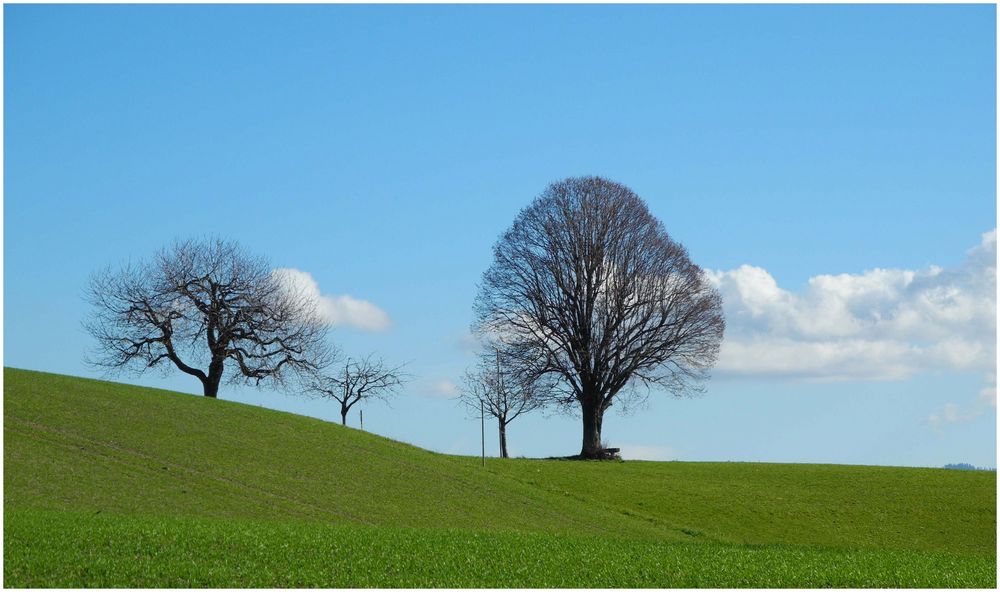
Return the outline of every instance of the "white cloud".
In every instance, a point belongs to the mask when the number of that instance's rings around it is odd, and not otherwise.
[[[431,398],[446,399],[452,399],[458,396],[460,393],[459,387],[452,381],[444,379],[438,380],[427,380],[417,387],[417,391]]]
[[[389,316],[377,306],[369,302],[346,295],[331,296],[321,294],[318,284],[308,272],[290,268],[279,268],[273,272],[288,289],[303,296],[315,304],[317,311],[324,322],[333,326],[348,326],[367,331],[381,331],[387,329],[391,323]]]
[[[946,403],[941,410],[932,414],[928,418],[928,422],[935,431],[940,431],[945,425],[968,422],[982,416],[986,410],[986,403],[979,401],[969,408],[964,408],[954,403]]]
[[[941,411],[930,416],[929,420],[932,425],[938,426],[944,423],[954,423],[968,421],[981,415],[981,412],[974,411],[964,411],[957,405],[953,403],[946,403]]]
[[[448,380],[442,380],[435,382],[432,386],[432,391],[436,394],[446,397],[453,397],[459,395],[459,389],[454,383]]]
[[[984,388],[980,391],[978,400],[982,404],[987,405],[995,409],[997,403],[996,388],[995,384]]]
[[[455,346],[465,354],[476,355],[482,350],[482,342],[478,337],[469,331],[466,331],[457,337],[454,342]]]
[[[859,274],[821,275],[811,278],[806,289],[799,293],[784,290],[765,269],[748,265],[729,271],[706,272],[722,294],[728,327],[716,369],[723,375],[778,377],[817,380],[865,379],[888,380],[903,379],[928,369],[995,372],[996,348],[996,230],[983,234],[981,244],[968,252],[965,262],[954,268],[931,267],[923,270],[875,269]],[[942,410],[939,421],[949,421]]]
[[[964,423],[975,419],[987,413],[995,416],[996,402],[996,373],[988,374],[985,378],[987,385],[979,391],[975,401],[967,406],[961,406],[950,402],[944,405],[942,409],[928,416],[928,422],[934,430],[940,432],[945,425]]]
[[[674,460],[678,457],[676,451],[668,447],[624,444],[619,446],[622,458],[626,460],[642,460],[665,461]]]

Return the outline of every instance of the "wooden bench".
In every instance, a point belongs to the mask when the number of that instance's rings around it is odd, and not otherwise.
[[[609,459],[620,459],[620,448],[606,448],[601,450],[602,458]]]

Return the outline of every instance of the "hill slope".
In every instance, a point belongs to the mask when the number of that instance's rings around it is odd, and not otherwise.
[[[622,515],[487,471],[458,457],[444,456],[333,423],[247,405],[106,382],[6,369],[4,392],[5,468],[5,504],[11,506],[136,514],[316,521],[391,526],[472,528],[608,533],[607,523],[615,523],[614,534],[660,539],[659,530],[641,520],[620,520]]]
[[[53,511],[75,524],[90,524],[88,515],[127,517],[140,526],[155,518],[166,521],[203,520],[215,525],[247,521],[307,525],[303,528],[458,529],[464,532],[495,532],[496,540],[531,532],[546,536],[627,539],[639,544],[689,543],[679,546],[748,544],[820,546],[854,552],[863,550],[979,556],[979,566],[992,564],[995,583],[996,514],[996,473],[968,473],[937,469],[722,463],[596,463],[492,459],[484,470],[477,459],[437,454],[332,423],[241,404],[112,383],[19,370],[4,369],[4,498],[7,536],[31,537],[31,524],[54,524]],[[809,580],[788,580],[804,585],[826,585]],[[628,580],[669,586],[662,580]],[[745,585],[775,585],[757,579]],[[879,580],[886,586],[902,579]]]

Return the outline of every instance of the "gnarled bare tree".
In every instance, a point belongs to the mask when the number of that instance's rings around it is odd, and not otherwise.
[[[371,355],[355,360],[348,358],[339,372],[328,375],[316,372],[306,384],[306,392],[335,400],[340,404],[342,424],[346,426],[346,418],[349,411],[353,406],[363,400],[377,399],[387,401],[409,377],[402,372],[403,366],[389,367],[382,359]]]
[[[513,420],[542,406],[545,400],[545,384],[541,381],[526,380],[526,376],[518,373],[517,368],[501,362],[501,350],[499,346],[481,355],[476,365],[465,373],[458,398],[472,414],[479,414],[482,410],[497,420],[500,452],[501,458],[508,458],[507,439],[507,427]]]
[[[691,261],[685,248],[670,238],[660,222],[651,215],[643,201],[626,186],[598,177],[571,178],[552,184],[523,210],[494,246],[494,261],[483,276],[476,302],[475,332],[496,335],[505,345],[505,352],[525,375],[555,377],[560,387],[555,403],[579,406],[583,422],[582,458],[603,458],[601,439],[603,414],[623,393],[644,396],[651,387],[660,387],[678,396],[696,393],[717,357],[725,327],[720,296],[699,267]]]
[[[289,376],[315,370],[327,364],[331,353],[325,342],[326,328],[309,297],[295,292],[275,274],[265,258],[250,255],[236,243],[215,239],[202,241],[180,241],[158,252],[150,261],[128,265],[114,272],[110,267],[92,276],[87,295],[95,310],[84,325],[98,341],[97,356],[91,362],[110,371],[134,370],[141,372],[167,363],[202,382],[204,396],[216,398],[222,378],[259,385],[264,381],[283,383]]]

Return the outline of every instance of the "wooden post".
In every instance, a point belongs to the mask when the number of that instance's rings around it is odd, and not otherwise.
[[[360,419],[360,428],[363,432],[364,429],[363,424],[363,409],[361,409],[360,411],[359,409]]]
[[[495,347],[496,355],[496,391],[495,396],[498,410],[502,410],[506,404],[506,394],[502,382],[502,378],[500,370],[500,349]],[[498,436],[499,442],[498,457],[504,458],[503,437],[501,430],[499,428],[499,424],[502,420],[498,416]]]
[[[485,434],[484,411],[484,405],[481,399],[481,433],[482,455],[482,466],[485,467]]]

